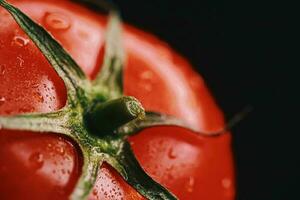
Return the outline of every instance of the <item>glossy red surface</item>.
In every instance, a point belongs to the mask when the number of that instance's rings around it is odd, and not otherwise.
[[[210,131],[223,129],[224,123],[223,116],[206,87],[201,77],[193,71],[189,63],[173,51],[164,43],[152,36],[125,24],[124,39],[127,55],[127,63],[125,71],[125,94],[137,97],[143,104],[146,109],[171,114],[185,120],[196,127],[201,131]],[[140,163],[151,176],[169,189],[181,199],[234,200],[234,170],[230,143],[231,139],[229,134],[212,138],[204,138],[181,128],[160,127],[148,129],[130,139],[135,153]],[[39,134],[35,133],[0,130],[0,199],[19,199],[25,196],[32,199],[66,199],[72,190],[79,176],[81,167],[81,153],[69,139],[52,134]],[[0,115],[6,115],[29,112],[48,112],[64,107],[66,100],[66,91],[63,83],[40,52],[3,9],[0,10]],[[81,6],[66,0],[60,1],[10,0],[18,7],[43,26],[57,39],[79,64],[87,75],[92,79],[98,71],[102,60],[100,51],[103,47],[105,23],[104,17]],[[130,200],[142,198],[113,170],[105,164],[101,170],[94,191],[90,194],[90,199],[111,199],[111,196]],[[67,159],[60,155],[60,151],[55,151],[47,148],[47,144],[63,149]],[[53,170],[61,171],[54,176]],[[53,162],[62,163],[56,166]],[[69,172],[62,175],[62,171]]]

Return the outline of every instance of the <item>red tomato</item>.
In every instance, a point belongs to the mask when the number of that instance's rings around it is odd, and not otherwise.
[[[130,138],[133,150],[142,166],[150,176],[167,188],[180,199],[231,200],[235,198],[235,182],[233,160],[231,149],[231,135],[227,134],[217,137],[203,137],[183,128],[175,127],[155,127],[143,131],[139,134]],[[174,115],[188,122],[196,127],[201,131],[215,131],[224,128],[224,121],[222,113],[216,105],[202,79],[192,68],[188,62],[177,54],[164,43],[153,36],[136,29],[128,25],[124,25],[124,43],[127,55],[127,63],[125,73],[125,94],[137,97],[142,103],[146,109]],[[82,162],[81,152],[75,143],[68,138],[53,133],[41,134],[22,131],[0,130],[0,199],[67,199],[74,188],[81,172]],[[34,112],[47,112],[57,110],[63,107],[66,102],[66,90],[62,81],[37,48],[4,9],[0,8],[0,115]],[[9,0],[15,5],[37,22],[46,28],[64,47],[79,64],[87,75],[93,80],[101,64],[106,18],[82,5],[65,0],[58,1],[50,0],[37,1],[33,0]],[[101,168],[98,178],[90,199],[144,199],[130,186],[108,165],[104,164]]]

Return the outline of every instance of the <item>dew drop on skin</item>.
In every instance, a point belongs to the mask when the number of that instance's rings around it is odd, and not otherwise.
[[[29,162],[31,167],[33,168],[31,169],[36,169],[36,170],[41,168],[43,166],[44,162],[43,154],[39,152],[34,152],[36,153],[32,153],[29,158]]]
[[[1,97],[0,95],[0,106],[2,106],[5,102],[6,98],[5,97]]]
[[[13,39],[13,43],[21,47],[23,47],[27,45],[28,45],[28,44],[30,40],[21,36],[15,36]]]
[[[70,28],[71,26],[70,20],[67,16],[60,13],[51,13],[47,12],[44,18],[45,24],[48,28],[58,30],[66,30]]]
[[[3,76],[5,73],[6,68],[5,70],[6,66],[7,65],[1,64],[0,64],[0,76]]]

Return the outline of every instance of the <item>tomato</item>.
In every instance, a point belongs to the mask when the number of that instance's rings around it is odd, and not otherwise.
[[[231,149],[231,137],[229,133],[216,137],[204,137],[184,128],[176,127],[154,127],[145,130],[129,139],[137,159],[145,170],[154,179],[167,188],[180,199],[233,200],[235,195],[235,183],[233,159]],[[124,24],[124,43],[127,55],[124,89],[126,95],[133,96],[140,100],[146,109],[172,115],[184,120],[195,127],[200,131],[218,131],[224,128],[223,114],[219,109],[201,77],[194,71],[189,63],[175,52],[166,44],[153,36],[128,25]],[[83,162],[81,153],[75,142],[68,138],[54,133],[40,134],[24,131],[0,130],[0,199],[67,199],[74,188],[80,174]],[[0,115],[35,112],[49,112],[62,108],[66,102],[66,89],[63,82],[35,45],[17,25],[9,14],[0,8]],[[103,59],[104,34],[106,22],[105,17],[77,3],[66,0],[57,1],[51,0],[38,1],[34,0],[9,0],[15,5],[48,30],[63,46],[79,64],[90,79],[94,78],[99,70]],[[107,164],[103,164],[99,172],[95,186],[90,195],[89,199],[144,199],[131,186],[127,184],[115,170]]]

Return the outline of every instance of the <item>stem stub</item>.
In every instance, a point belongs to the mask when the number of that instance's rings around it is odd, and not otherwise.
[[[145,116],[145,111],[140,102],[136,98],[128,96],[125,96],[120,98],[107,101],[108,102],[96,102],[87,114],[87,120],[88,126],[92,129],[95,134],[100,136],[110,134],[115,130],[121,126],[133,120],[138,119],[143,119]]]

